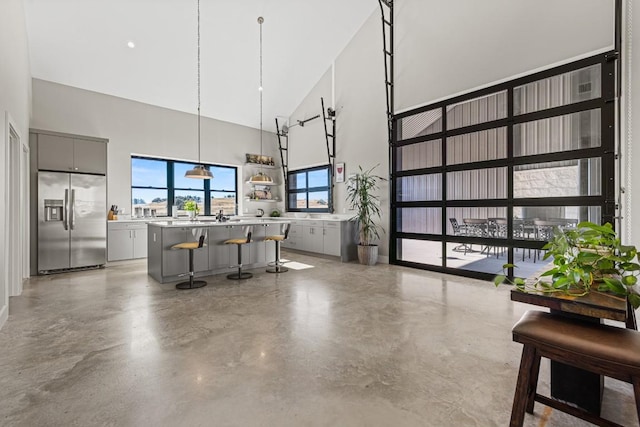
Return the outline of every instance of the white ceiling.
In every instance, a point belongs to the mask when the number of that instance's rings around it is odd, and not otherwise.
[[[25,6],[33,77],[190,113],[197,113],[197,0],[25,0]],[[259,98],[259,31],[258,16],[264,16],[263,33],[263,114],[264,128],[273,130],[275,116],[289,116],[330,66],[332,62],[378,5],[377,0],[201,0],[201,115],[258,128],[260,119]],[[126,47],[129,40],[137,46],[133,49]]]

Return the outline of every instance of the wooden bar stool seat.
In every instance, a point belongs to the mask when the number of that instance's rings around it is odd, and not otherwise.
[[[229,279],[236,280],[252,278],[254,276],[250,273],[242,271],[242,247],[243,245],[252,243],[251,236],[252,238],[252,232],[248,230],[246,238],[235,238],[226,240],[223,244],[235,244],[237,247],[237,258],[238,262],[237,266],[238,270],[237,273],[233,273],[226,276]]]
[[[171,247],[172,250],[189,250],[189,272],[178,276],[182,276],[189,275],[189,280],[177,284],[175,288],[182,290],[201,288],[207,285],[207,282],[203,280],[194,280],[194,267],[193,256],[194,250],[199,249],[207,245],[204,244],[205,236],[203,233],[197,242],[184,242],[176,244]]]
[[[275,241],[275,260],[269,264],[269,266],[265,271],[272,273],[278,273],[287,272],[289,268],[283,267],[284,263],[280,259],[280,247],[281,242],[287,239],[289,232],[290,228],[290,224],[284,224],[283,234],[267,236],[263,239],[266,241]]]
[[[597,415],[548,397],[537,394],[537,382],[541,357],[598,374],[610,377],[633,384],[635,396],[637,413],[640,419],[640,332],[596,323],[591,323],[539,311],[528,311],[513,328],[513,340],[524,345],[513,404],[510,423],[511,427],[523,425],[525,413],[533,413],[534,401],[538,402],[598,425],[612,426],[616,424]]]

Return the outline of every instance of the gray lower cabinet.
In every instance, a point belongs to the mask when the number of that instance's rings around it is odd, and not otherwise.
[[[323,233],[323,253],[327,255],[340,256],[341,252],[341,236],[340,223],[336,222],[328,222],[324,224]]]
[[[307,224],[303,225],[303,232],[301,245],[300,249],[305,251],[319,253],[323,253],[323,225],[321,221],[315,221],[308,225]]]
[[[146,223],[110,223],[108,225],[107,246],[108,248],[107,253],[108,261],[116,261],[143,258],[147,257],[147,227]]]
[[[275,257],[275,245],[274,241],[265,241],[265,237],[273,235],[280,235],[280,224],[273,224],[263,223],[265,224],[254,225],[253,228],[254,232],[251,247],[251,263],[258,263],[262,264],[274,261]]]
[[[209,227],[209,268],[212,270],[224,269],[235,263],[231,261],[231,249],[236,250],[235,245],[225,245],[224,242],[229,239],[230,233],[230,226],[222,226],[218,227]]]
[[[282,241],[281,246],[284,248],[298,249],[301,250],[301,243],[302,239],[303,229],[302,225],[299,225],[292,223],[289,232],[287,240]]]
[[[165,283],[179,280],[178,275],[188,272],[188,250],[171,250],[172,245],[183,242],[197,241],[201,232],[205,229],[207,234],[206,247],[194,251],[194,262],[195,272],[202,276],[233,272],[237,266],[238,260],[238,244],[223,244],[227,239],[246,239],[248,230],[252,230],[252,243],[240,245],[243,266],[247,268],[259,268],[264,266],[275,259],[275,242],[263,240],[268,235],[281,234],[280,228],[281,224],[225,225],[218,224],[214,226],[196,227],[168,227],[149,222],[148,227],[148,274],[161,283]]]
[[[133,257],[134,259],[147,257],[147,245],[148,235],[147,228],[146,226],[143,228],[133,230]]]
[[[346,262],[357,258],[357,249],[355,241],[355,224],[351,221],[331,221],[309,220],[292,220],[288,239],[282,242],[282,247],[285,248],[340,257],[341,261]]]

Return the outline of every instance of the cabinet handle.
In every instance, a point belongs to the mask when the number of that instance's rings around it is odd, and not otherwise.
[[[137,238],[137,230],[133,230],[133,237],[136,238]]]
[[[130,229],[129,232],[130,236],[129,236],[131,240],[132,236],[132,232]]]

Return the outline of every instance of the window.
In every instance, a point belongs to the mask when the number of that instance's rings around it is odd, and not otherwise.
[[[392,172],[392,188],[390,262],[397,264],[487,279],[500,272],[504,263],[517,263],[519,276],[527,277],[544,268],[540,257],[549,224],[570,228],[581,221],[614,222],[616,198],[614,180],[615,104],[604,95],[615,93],[615,62],[607,60],[607,54],[601,54],[395,115],[393,119]]]
[[[288,172],[287,211],[310,212],[330,212],[331,195],[330,174],[330,165],[323,166]]]
[[[196,164],[169,160],[132,156],[131,162],[132,174],[132,209],[139,208],[147,208],[155,210],[157,216],[170,216],[172,206],[176,208],[178,214],[185,215],[184,203],[190,199],[196,202],[202,215],[210,215],[222,210],[225,215],[237,215],[237,168],[233,167],[205,164],[206,169],[210,169],[215,177],[211,180],[192,179],[183,177],[186,171],[193,168]]]
[[[155,209],[158,216],[168,216],[168,183],[167,174],[168,162],[164,160],[137,158],[132,157],[132,209],[139,208],[146,208]]]

